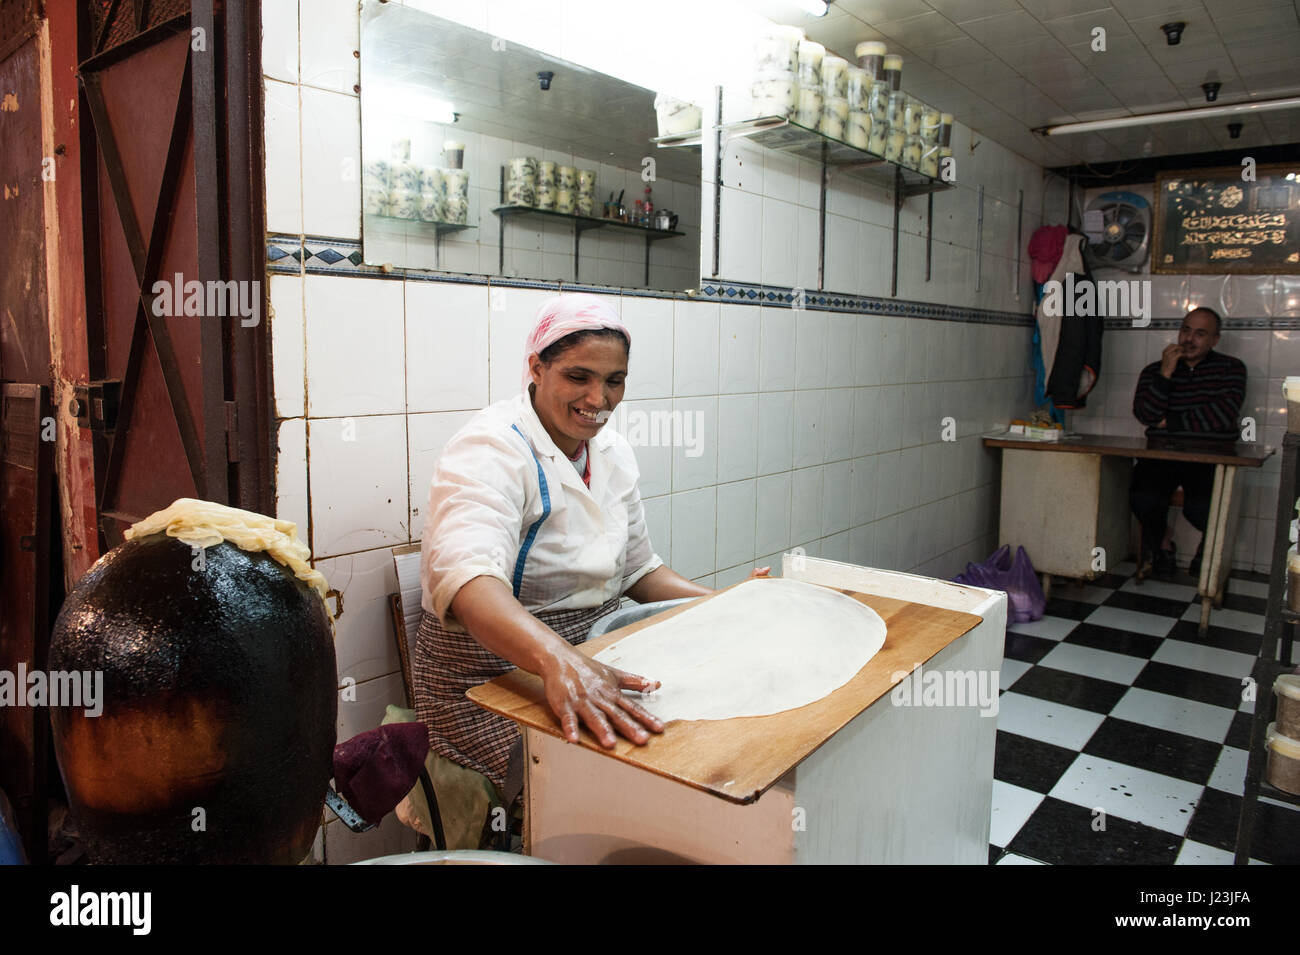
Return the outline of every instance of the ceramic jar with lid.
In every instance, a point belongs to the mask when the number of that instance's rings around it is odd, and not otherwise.
[[[800,86],[798,104],[794,118],[796,123],[806,128],[815,130],[819,128],[824,104],[824,95],[820,86]]]
[[[824,101],[819,130],[822,134],[841,141],[845,138],[849,114],[848,99],[836,97],[827,97]]]
[[[901,90],[901,76],[903,64],[903,57],[891,54],[883,57],[883,73],[891,91]]]
[[[905,139],[900,161],[902,165],[915,170],[920,169],[923,146],[920,136],[912,135]]]
[[[804,39],[799,41],[798,48],[798,80],[801,86],[821,88],[822,84],[822,66],[825,53],[824,45],[811,40]]]
[[[849,101],[851,111],[867,111],[869,107],[869,100],[872,80],[869,74],[863,69],[856,67],[851,67],[847,70],[846,97]]]
[[[849,64],[845,59],[832,55],[826,55],[822,62],[822,83],[826,98],[847,98],[847,89]]]
[[[870,136],[872,125],[872,117],[867,111],[850,111],[846,130],[845,141],[853,147],[864,150],[869,150]]]
[[[760,72],[784,72],[795,73],[798,69],[798,46],[803,37],[803,32],[800,28],[773,25],[755,40],[755,71]]]
[[[872,114],[873,123],[889,123],[889,100],[890,92],[887,81],[880,79],[872,82],[868,97],[868,103],[867,110]]]
[[[883,78],[884,61],[887,51],[886,45],[882,42],[874,41],[866,41],[856,44],[855,53],[859,67],[866,71],[872,80]]]
[[[799,100],[799,88],[795,73],[780,71],[756,74],[751,85],[752,113],[754,117],[772,116],[787,118],[793,116],[797,109]]]

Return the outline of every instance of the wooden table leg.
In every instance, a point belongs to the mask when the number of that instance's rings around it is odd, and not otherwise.
[[[1202,609],[1200,621],[1198,629],[1198,635],[1203,637],[1207,634],[1213,598],[1208,597],[1204,597],[1202,601]]]
[[[1052,579],[1052,575],[1045,572],[1041,574],[1041,581],[1042,589],[1044,594],[1045,600],[1050,600],[1050,595]]]

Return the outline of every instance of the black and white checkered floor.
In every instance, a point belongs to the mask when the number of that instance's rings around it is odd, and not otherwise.
[[[1182,573],[1175,582],[1133,582],[1134,564],[1128,563],[1085,587],[1057,581],[1043,619],[1008,627],[1002,671],[989,862],[999,864],[1232,864],[1254,703],[1242,703],[1244,677],[1250,676],[1263,633],[1267,577],[1233,571],[1222,608],[1214,610],[1206,638],[1197,637],[1200,609],[1192,579]],[[1251,860],[1273,864],[1300,864],[1300,809],[1273,800],[1260,800]]]

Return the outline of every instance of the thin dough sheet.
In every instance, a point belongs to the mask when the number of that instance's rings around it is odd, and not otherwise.
[[[641,697],[640,702],[662,720],[716,720],[772,714],[812,704],[847,683],[884,645],[887,625],[873,609],[839,592],[807,583],[779,578],[749,581],[658,624],[651,625],[596,653],[595,660],[662,683],[660,690]]]

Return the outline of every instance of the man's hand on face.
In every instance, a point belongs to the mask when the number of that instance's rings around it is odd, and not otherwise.
[[[1173,342],[1166,346],[1162,352],[1160,374],[1167,379],[1171,378],[1177,366],[1178,360],[1183,354],[1183,347],[1177,342]]]

